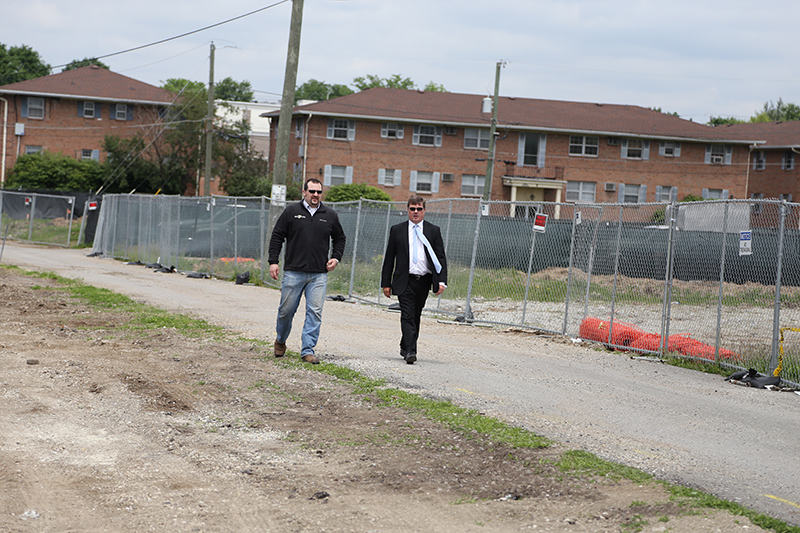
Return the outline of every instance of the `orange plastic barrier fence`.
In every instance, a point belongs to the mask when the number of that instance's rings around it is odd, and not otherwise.
[[[582,321],[579,331],[580,337],[604,343],[609,343],[609,328],[611,328],[611,335],[610,344],[617,346],[630,346],[630,344],[646,332],[631,324],[615,321],[612,326],[606,321],[593,317],[587,317]]]

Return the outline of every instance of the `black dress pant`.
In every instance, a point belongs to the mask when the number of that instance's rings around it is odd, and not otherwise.
[[[432,276],[428,274],[423,276],[409,275],[409,281],[406,290],[398,296],[401,315],[401,338],[400,347],[402,354],[416,354],[422,310],[425,305],[432,283]]]

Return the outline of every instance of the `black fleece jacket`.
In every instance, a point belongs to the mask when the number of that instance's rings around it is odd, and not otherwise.
[[[331,239],[333,243],[333,249],[330,257],[341,261],[345,247],[346,237],[336,212],[321,202],[313,217],[301,201],[287,206],[276,222],[269,242],[268,257],[269,264],[278,264],[283,242],[287,241],[284,262],[284,270],[314,273],[326,273]]]

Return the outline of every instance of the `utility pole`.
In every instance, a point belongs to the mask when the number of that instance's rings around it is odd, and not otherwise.
[[[496,73],[495,86],[492,104],[492,115],[490,131],[489,150],[487,161],[487,167],[484,188],[483,200],[488,201],[491,197],[495,152],[497,116],[498,100],[499,96],[500,74],[504,62],[501,59],[496,66]]]
[[[208,102],[206,122],[206,145],[204,171],[204,196],[211,196],[211,188],[210,188],[212,172],[212,152],[214,109],[214,64],[215,46],[213,41],[210,46],[210,65],[208,91]]]
[[[299,59],[300,43],[303,9],[303,0],[293,0],[285,75],[277,133],[275,159],[273,166],[272,200],[285,201],[288,169],[288,151],[296,82]]]

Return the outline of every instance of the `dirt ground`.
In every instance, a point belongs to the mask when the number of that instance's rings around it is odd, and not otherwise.
[[[553,463],[565,449],[558,444],[543,450],[516,449],[449,429],[416,413],[380,405],[378,398],[356,393],[349,386],[313,369],[272,357],[270,348],[233,337],[189,337],[170,329],[153,329],[144,334],[128,328],[129,314],[95,310],[70,297],[57,282],[0,267],[0,532],[92,531],[469,532],[475,531],[672,532],[759,530],[747,519],[721,511],[684,509],[673,503],[661,485],[576,477],[562,472]]]

